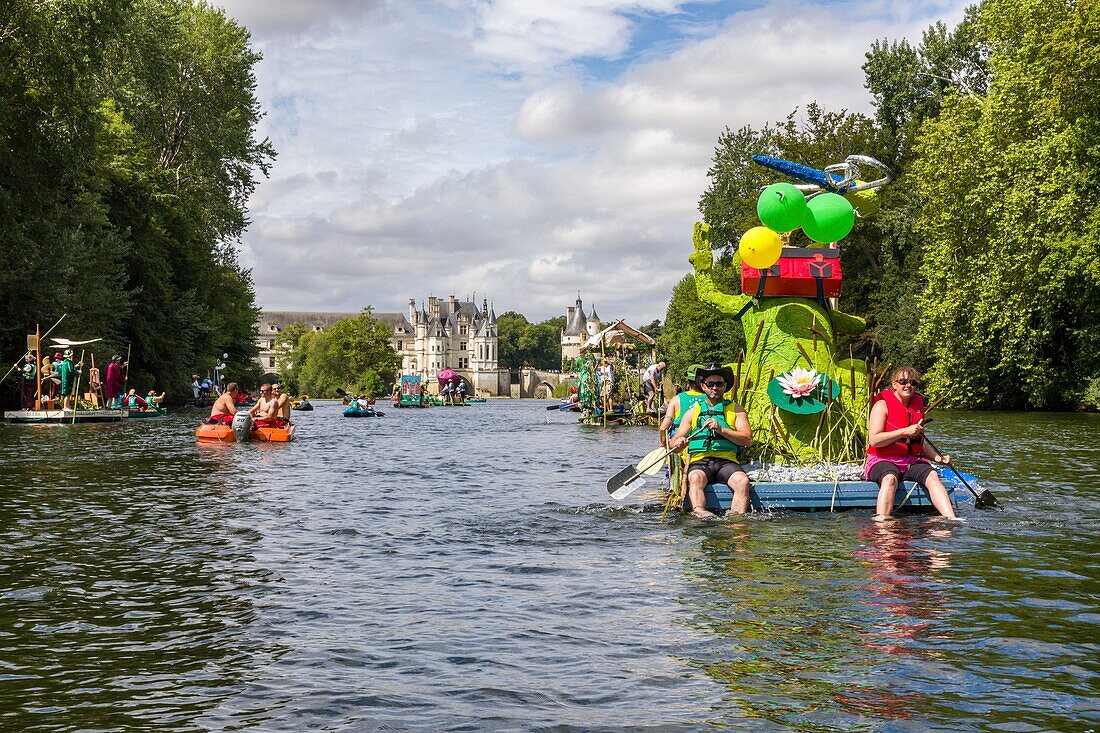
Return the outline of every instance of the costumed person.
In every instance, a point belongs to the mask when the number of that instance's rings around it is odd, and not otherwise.
[[[696,517],[714,517],[713,513],[706,509],[705,486],[714,483],[726,483],[733,493],[731,511],[742,515],[749,510],[749,479],[739,462],[741,448],[752,444],[752,432],[744,408],[733,402],[723,400],[724,392],[733,385],[734,377],[730,367],[713,363],[696,371],[696,383],[705,397],[704,401],[690,408],[669,445],[672,450],[682,450],[686,445],[688,455],[687,478],[688,490],[686,501]],[[705,429],[696,435],[700,428]]]
[[[207,422],[213,423],[232,424],[236,409],[234,402],[238,390],[236,382],[231,382],[226,385],[225,393],[218,398],[212,406]]]
[[[457,393],[460,403],[464,403],[466,400],[468,389],[465,381],[461,381],[458,385],[457,389]]]
[[[28,352],[24,357],[24,362],[20,368],[20,383],[21,405],[23,410],[31,410],[34,406],[37,389],[36,383],[37,367],[37,361],[33,353]]]
[[[929,457],[937,463],[950,466],[951,456],[938,454],[924,439],[924,423],[925,401],[918,392],[920,373],[912,367],[902,366],[894,370],[891,376],[891,387],[878,393],[874,398],[868,422],[868,445],[864,471],[866,479],[880,485],[876,506],[876,519],[885,519],[893,513],[896,490],[901,481],[913,481],[926,488],[930,500],[942,516],[952,519],[956,518],[947,490],[938,474],[928,461]]]
[[[645,412],[652,412],[656,409],[655,396],[661,391],[661,384],[663,377],[663,373],[667,365],[667,361],[661,360],[656,363],[649,366],[644,372],[641,379],[645,395]]]
[[[60,392],[62,399],[62,410],[72,409],[74,397],[77,368],[72,361],[73,353],[71,349],[66,349],[60,361],[54,364],[54,376],[60,380]]]
[[[193,394],[193,398],[196,402],[199,400],[200,396],[201,387],[199,377],[198,375],[192,375],[191,387]]]
[[[119,409],[119,405],[124,379],[121,363],[121,357],[117,354],[112,356],[111,360],[107,368],[107,372],[105,388],[105,394],[108,409]]]
[[[159,395],[156,395],[155,390],[152,389],[147,393],[146,400],[150,408],[157,408],[164,399],[167,393],[163,392]]]
[[[129,410],[145,410],[150,404],[144,399],[137,395],[136,389],[131,388],[124,399],[124,407]]]
[[[54,374],[54,363],[61,361],[61,354],[55,354],[52,359],[49,355],[42,357],[41,368],[41,374],[42,384],[44,391],[42,398],[50,400],[51,402],[57,398],[59,384],[59,380]]]
[[[662,445],[667,445],[668,440],[674,436],[680,425],[683,418],[690,408],[705,401],[705,396],[696,386],[696,372],[704,366],[697,364],[692,364],[686,371],[686,376],[689,381],[687,389],[679,392],[668,403],[659,427],[659,440]]]

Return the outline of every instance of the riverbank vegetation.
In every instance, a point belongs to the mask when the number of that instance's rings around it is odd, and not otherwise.
[[[347,389],[354,393],[374,397],[389,395],[389,387],[397,378],[402,361],[390,344],[391,328],[385,323],[373,318],[368,306],[357,318],[340,320],[324,331],[316,331],[306,324],[291,324],[276,338],[277,368],[287,390],[293,394],[305,393],[315,397],[337,397],[339,389]]]
[[[250,273],[237,263],[236,246],[247,223],[245,205],[259,175],[266,174],[275,154],[269,142],[255,137],[259,111],[253,70],[260,57],[249,46],[249,33],[212,6],[188,0],[106,0],[45,3],[34,0],[8,0],[0,10],[0,247],[5,265],[0,271],[0,354],[20,354],[36,321],[45,327],[68,313],[57,334],[76,339],[102,337],[96,351],[102,358],[131,349],[130,381],[185,395],[192,371],[206,373],[222,353],[228,353],[228,377],[245,382],[254,371],[256,306]]]
[[[749,162],[752,153],[770,154],[820,167],[854,154],[870,155],[890,165],[897,179],[879,194],[881,211],[860,221],[841,245],[844,275],[843,310],[867,317],[870,328],[841,349],[895,364],[911,363],[926,371],[928,392],[955,406],[1010,409],[1100,409],[1100,212],[1095,205],[1100,185],[1100,5],[1094,2],[1068,3],[1063,0],[988,0],[970,8],[954,30],[938,22],[918,41],[879,40],[866,52],[865,83],[874,101],[874,116],[827,110],[814,102],[774,124],[726,131],[720,136],[700,206],[729,292],[739,290],[738,240],[746,229],[758,223],[755,205],[759,187],[775,180],[775,174]],[[707,304],[699,303],[689,275],[674,289],[660,346],[677,374],[693,361],[734,358],[744,345],[739,328]]]
[[[527,366],[547,370],[561,370],[561,333],[565,326],[565,317],[561,316],[548,319],[536,324],[530,323],[526,317],[513,311],[508,311],[500,316],[497,321],[498,335],[498,362],[501,367],[515,369]]]

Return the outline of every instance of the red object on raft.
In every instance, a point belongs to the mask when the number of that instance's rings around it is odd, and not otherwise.
[[[763,296],[798,297],[816,298],[819,294],[819,281],[821,285],[821,295],[826,298],[839,297],[842,280],[840,250],[836,249],[784,247],[779,261],[767,269]],[[744,295],[754,296],[759,293],[761,270],[741,263],[741,290]]]

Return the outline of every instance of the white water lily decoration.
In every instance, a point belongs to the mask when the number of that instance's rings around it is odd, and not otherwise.
[[[821,375],[813,369],[807,370],[800,367],[794,367],[786,374],[778,376],[777,380],[783,388],[783,393],[797,399],[808,396],[819,387]]]

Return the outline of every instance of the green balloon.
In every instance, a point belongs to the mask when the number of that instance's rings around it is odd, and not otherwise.
[[[830,243],[839,241],[849,234],[853,227],[855,218],[855,212],[852,204],[841,195],[834,193],[825,193],[814,197],[807,202],[806,212],[801,224],[804,233],[812,240],[819,243]]]
[[[780,233],[792,231],[801,225],[805,215],[807,204],[804,194],[800,190],[790,183],[775,183],[766,187],[758,198],[757,207],[758,216],[763,224],[774,231]]]

